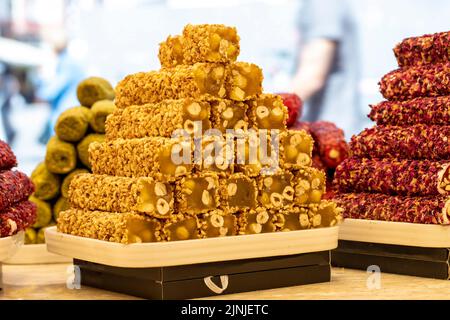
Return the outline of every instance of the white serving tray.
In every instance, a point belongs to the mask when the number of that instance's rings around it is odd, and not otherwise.
[[[56,226],[45,229],[45,236],[48,251],[73,258],[117,267],[140,268],[162,267],[224,261],[289,255],[330,250],[337,248],[338,234],[339,227],[297,231],[238,236],[170,242],[135,244],[127,245],[80,237],[57,232]]]
[[[450,248],[450,226],[418,224],[410,223],[352,219],[346,219],[340,224],[339,236],[339,240],[353,241],[386,244],[420,247],[437,248]]]
[[[16,253],[20,246],[23,244],[24,240],[24,232],[20,232],[16,234],[16,235],[4,238],[0,238],[0,262],[2,262],[6,260]]]
[[[5,264],[17,265],[38,264],[49,264],[64,263],[68,263],[72,262],[72,259],[67,257],[48,252],[46,244],[30,244],[21,246],[15,254],[9,259],[4,261]]]

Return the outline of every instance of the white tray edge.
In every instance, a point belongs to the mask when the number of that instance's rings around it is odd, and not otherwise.
[[[0,238],[0,262],[2,262],[7,259],[14,255],[23,243],[24,241],[24,232],[22,231],[20,232],[19,232],[15,235],[10,237]]]
[[[63,256],[48,252],[46,244],[28,244],[20,247],[14,255],[10,258],[4,261],[4,264],[15,265],[40,264],[48,264],[67,263],[71,263],[72,259]]]
[[[270,233],[254,235],[232,236],[228,237],[170,242],[137,244],[127,245],[74,236],[58,232],[56,227],[47,228],[45,232],[46,242],[48,251],[53,253],[96,263],[119,267],[140,268],[162,267],[234,260],[290,255],[331,250],[337,248],[339,227],[297,231]]]
[[[419,247],[438,248],[450,248],[450,226],[417,224],[410,223],[352,219],[346,219],[340,224],[339,236],[339,240],[398,245]]]

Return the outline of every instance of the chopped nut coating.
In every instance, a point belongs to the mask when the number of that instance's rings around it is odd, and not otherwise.
[[[389,125],[408,126],[417,124],[436,125],[448,125],[450,122],[450,96],[442,96],[444,97],[421,98],[416,98],[411,100],[399,102],[384,101],[376,105],[372,105],[369,118],[374,121],[379,125]]]
[[[433,97],[450,95],[450,63],[439,63],[441,64],[436,64],[412,67],[407,67],[392,71],[383,77],[380,83],[380,90],[382,94],[387,100],[394,101],[402,101],[420,97]]]
[[[116,242],[125,244],[138,243],[144,243],[161,241],[161,225],[158,220],[149,218],[144,215],[130,212],[126,213],[114,213],[99,211],[92,211],[77,209],[70,209],[60,213],[58,221],[58,231],[69,234],[84,237],[112,242]]]
[[[93,166],[92,170],[94,174],[104,174],[116,176],[131,177],[135,178],[142,177],[155,177],[170,181],[174,181],[176,177],[185,175],[192,171],[192,157],[191,153],[192,147],[190,143],[174,139],[158,137],[134,139],[125,140],[119,139],[102,143],[92,143],[89,148],[90,160]],[[186,162],[184,158],[187,157]]]
[[[72,205],[80,209],[93,210],[98,210],[112,212],[138,212],[159,218],[167,218],[174,212],[174,192],[173,188],[170,184],[156,181],[151,178],[130,178],[88,174],[80,174],[72,180],[69,193],[69,197]]]
[[[106,124],[106,136],[107,140],[112,140],[120,138],[126,139],[150,137],[153,136],[170,137],[174,134],[176,130],[183,129],[186,134],[194,134],[198,129],[200,134],[211,128],[210,118],[211,103],[206,101],[195,101],[192,99],[181,99],[179,100],[165,100],[159,103],[153,104],[147,104],[140,106],[131,106],[124,109],[117,109],[112,115],[108,117]]]
[[[134,105],[142,105],[148,103],[156,103],[168,99],[173,99],[192,98],[197,99],[224,98],[239,101],[243,101],[251,99],[262,92],[262,82],[263,78],[261,69],[255,65],[238,62],[230,65],[217,64],[211,63],[199,63],[192,65],[180,65],[174,68],[163,69],[158,72],[154,71],[146,73],[139,73],[128,76],[119,83],[116,88],[116,103],[117,107],[122,108]],[[245,87],[241,82],[235,81],[239,76],[248,83]]]
[[[365,159],[349,158],[342,163],[336,170],[334,182],[341,192],[376,192],[395,195],[420,195],[424,196],[450,193],[450,164],[443,162],[434,162],[426,160],[422,161],[414,160],[378,159]]]
[[[394,48],[394,52],[400,67],[406,66],[419,65],[444,62],[450,62],[450,32],[442,32],[440,33],[430,34],[418,37],[411,37],[404,40]]]
[[[416,125],[408,127],[386,126],[376,126],[370,129],[366,129],[358,135],[353,137],[351,143],[352,156],[370,158],[389,158],[412,159],[445,160],[450,158],[450,126],[436,126]]]
[[[382,194],[364,193],[351,193],[347,194],[338,194],[332,199],[340,205],[344,210],[344,218],[388,221],[428,224],[450,224],[450,198],[447,196],[418,197],[398,196],[391,196]]]
[[[160,62],[163,67],[173,67],[182,64],[193,64],[199,62],[221,62],[225,63],[234,62],[239,54],[240,49],[239,42],[239,37],[235,28],[217,24],[190,25],[190,24],[185,27],[181,36],[169,36],[166,41],[160,44],[159,55]]]
[[[75,170],[71,172],[67,175],[65,176],[63,181],[61,185],[61,193],[62,197],[67,198],[69,197],[69,190],[71,182],[75,176],[76,177],[79,174],[85,173],[89,173],[90,172],[86,169],[75,169]],[[35,195],[36,197],[36,193],[35,191]]]

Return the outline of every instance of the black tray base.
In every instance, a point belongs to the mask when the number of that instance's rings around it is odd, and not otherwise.
[[[343,267],[355,269],[367,270],[369,266],[378,266],[382,272],[404,275],[447,280],[449,279],[449,249],[445,248],[429,248],[405,246],[349,241],[340,241],[337,249],[332,251],[332,265],[336,267]]]
[[[118,268],[74,259],[74,265],[78,266],[82,285],[130,295],[142,298],[156,300],[171,300],[188,299],[269,289],[325,282],[329,282],[331,277],[330,256],[330,251],[289,256],[242,260],[171,267],[153,268]],[[215,284],[216,290],[210,289],[211,285],[207,285],[208,278]],[[221,283],[221,275],[226,277],[225,283]]]

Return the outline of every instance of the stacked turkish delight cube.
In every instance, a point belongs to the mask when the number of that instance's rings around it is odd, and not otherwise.
[[[16,170],[11,169],[17,165],[16,158],[9,145],[0,140],[0,238],[14,235],[18,232],[24,230],[33,224],[36,218],[36,205],[27,199],[34,191],[34,186],[30,179],[23,173]]]
[[[352,138],[351,145],[352,157],[343,162],[337,169],[334,182],[340,193],[334,199],[345,208],[345,216],[349,218],[432,224],[450,224],[450,47],[450,31],[426,36],[405,39],[394,50],[400,68],[385,75],[380,82],[381,93],[388,100],[373,106],[369,116],[377,125]]]
[[[159,56],[162,67],[159,71],[143,72],[127,76],[116,87],[116,111],[106,120],[106,141],[102,143],[91,143],[89,150],[93,174],[80,174],[72,180],[69,191],[70,209],[61,213],[58,222],[58,231],[80,236],[123,243],[171,241],[327,227],[337,224],[340,219],[340,211],[334,202],[321,200],[325,190],[325,174],[311,167],[313,140],[305,131],[290,131],[286,129],[287,111],[280,96],[262,93],[262,70],[254,64],[236,61],[240,50],[239,37],[235,28],[219,25],[187,25],[180,36],[169,37],[160,46]],[[261,139],[264,128],[269,133]],[[263,152],[264,140],[269,148]]]

